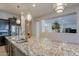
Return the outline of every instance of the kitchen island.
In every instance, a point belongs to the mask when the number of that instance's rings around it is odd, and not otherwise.
[[[20,43],[16,42],[16,38],[14,37],[6,37],[8,41],[18,49],[23,53],[23,56],[79,56],[79,44],[69,43],[64,43],[63,41],[59,42],[60,41],[54,41],[47,38],[37,38],[33,37],[29,38],[27,42],[22,42]],[[14,49],[14,48],[13,47],[13,49]]]
[[[11,51],[12,50],[18,49],[22,54],[21,55],[23,54],[23,55],[28,55],[28,51],[27,50],[28,50],[27,42],[22,42],[22,43],[20,43],[16,41],[16,36],[15,37],[9,36],[9,37],[6,37],[7,40],[8,40],[8,44],[10,48],[9,48],[9,52],[10,54],[8,55],[15,56],[15,55],[13,55],[14,51]],[[17,51],[15,51],[15,54],[18,54],[19,55],[19,53],[17,53]],[[17,55],[16,55],[17,56]]]

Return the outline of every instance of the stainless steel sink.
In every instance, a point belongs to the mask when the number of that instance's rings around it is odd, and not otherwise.
[[[25,39],[20,39],[18,40],[14,40],[18,43],[23,43],[28,41]]]

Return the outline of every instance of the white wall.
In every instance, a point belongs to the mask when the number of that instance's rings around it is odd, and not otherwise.
[[[4,11],[0,10],[0,19],[7,19],[11,17],[15,16],[17,15]]]
[[[46,37],[53,40],[62,40],[66,42],[79,43],[79,5],[75,6],[73,6],[69,8],[65,9],[64,13],[58,14],[54,13],[56,14],[52,14],[52,13],[46,16],[40,17],[42,18],[37,18],[36,21],[37,19],[39,23],[40,20],[44,20],[49,19],[63,15],[69,14],[75,12],[77,13],[77,33],[76,34],[68,33],[55,33],[57,34],[53,33],[43,33],[39,35],[42,37]],[[36,33],[35,34],[37,33],[34,31],[36,28],[35,27],[36,23],[35,22],[33,27],[35,28],[32,30]],[[34,34],[33,36],[35,36]]]
[[[38,22],[34,19],[33,21],[32,19],[32,36],[36,36],[36,22]]]

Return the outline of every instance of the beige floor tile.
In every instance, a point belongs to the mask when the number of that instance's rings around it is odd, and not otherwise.
[[[6,51],[5,46],[0,46],[0,56],[7,56],[7,52]]]

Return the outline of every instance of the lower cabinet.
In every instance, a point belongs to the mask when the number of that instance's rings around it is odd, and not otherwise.
[[[9,56],[25,56],[25,54],[21,52],[18,48],[11,44],[12,45],[9,45],[7,46],[8,50],[7,48],[8,52],[7,51],[8,55]]]
[[[9,56],[25,56],[25,54],[23,53],[16,47],[12,44],[10,44],[8,48],[9,48]]]
[[[10,42],[9,41],[5,41],[7,42],[6,49],[8,56],[25,56],[25,54],[23,53],[15,46]]]
[[[13,54],[13,56],[24,56],[26,55],[22,53],[19,49],[15,48]]]

